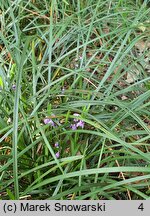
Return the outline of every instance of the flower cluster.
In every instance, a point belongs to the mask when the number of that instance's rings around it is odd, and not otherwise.
[[[72,130],[75,130],[79,127],[81,127],[83,130],[84,126],[84,121],[76,119],[76,118],[73,119],[74,123],[72,124],[71,125]],[[72,114],[77,117],[80,116],[80,115],[76,113]]]

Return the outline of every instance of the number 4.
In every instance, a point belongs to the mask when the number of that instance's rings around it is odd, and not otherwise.
[[[143,203],[141,203],[138,208],[139,210],[143,211],[144,209]]]

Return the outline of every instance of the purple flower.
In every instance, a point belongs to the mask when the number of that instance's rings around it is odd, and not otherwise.
[[[50,124],[51,126],[55,126],[55,124],[50,118],[46,118],[42,121],[44,121],[44,124]]]
[[[14,83],[12,86],[13,91],[14,90],[16,90],[16,85]]]
[[[75,118],[73,119],[74,123],[75,124],[71,124],[72,131],[73,130],[75,130],[79,127],[81,127],[83,130],[85,122],[81,120]],[[78,117],[79,116],[80,118],[80,114],[76,113],[72,114],[76,117]]]
[[[60,157],[60,152],[59,151],[55,154],[56,158],[58,158]]]
[[[57,148],[59,148],[59,143],[57,142],[53,145]]]
[[[76,130],[77,128],[76,124],[71,124],[71,126],[72,130]]]
[[[84,121],[80,120],[81,121],[77,122],[76,127],[81,127],[83,130],[84,126]]]

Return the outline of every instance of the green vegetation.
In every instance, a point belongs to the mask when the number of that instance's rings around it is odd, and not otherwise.
[[[1,22],[0,41],[0,167],[0,199],[73,199],[77,200],[90,199],[126,200],[131,199],[149,199],[150,189],[150,68],[149,60],[150,56],[150,12],[149,1],[131,0],[0,0],[0,18]]]

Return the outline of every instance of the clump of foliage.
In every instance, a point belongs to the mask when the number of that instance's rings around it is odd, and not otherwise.
[[[150,152],[149,144],[150,136],[150,78],[149,53],[150,43],[149,39],[150,27],[149,17],[150,13],[148,1],[121,0],[117,1],[101,0],[61,0],[31,0],[15,1],[1,0],[0,7],[1,30],[0,35],[0,149],[0,199],[74,199],[78,200],[89,199],[106,199],[110,200],[117,199],[149,199],[150,176],[149,172]]]

